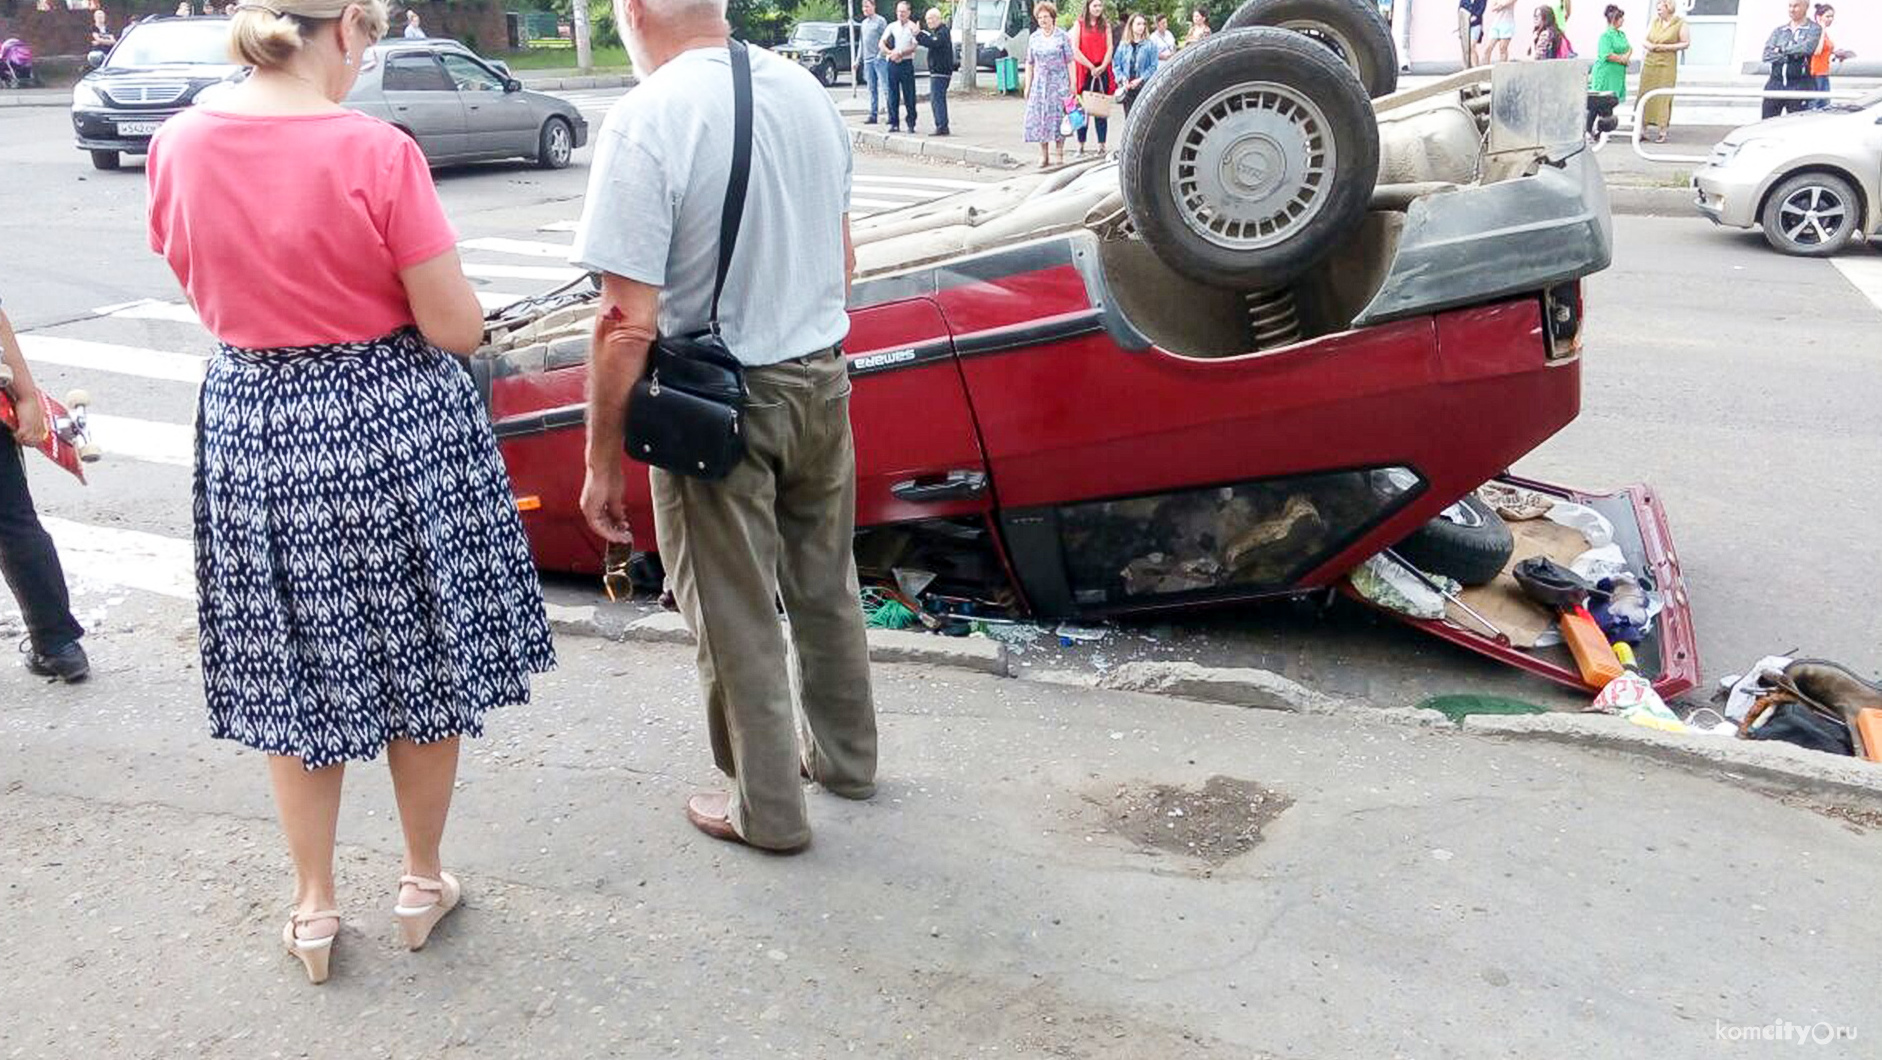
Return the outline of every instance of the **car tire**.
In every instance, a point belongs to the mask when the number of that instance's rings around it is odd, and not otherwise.
[[[1828,172],[1808,172],[1792,176],[1779,183],[1768,196],[1760,215],[1760,224],[1767,242],[1773,249],[1789,255],[1822,257],[1837,253],[1849,243],[1860,223],[1863,205],[1860,195],[1847,179]],[[1835,223],[1835,227],[1825,228],[1826,212]]]
[[[819,82],[826,88],[834,87],[837,82],[837,73],[833,62],[826,58],[816,67],[816,75]]]
[[[538,165],[545,169],[558,170],[569,166],[573,153],[573,133],[571,125],[562,117],[551,117],[544,122],[539,137]]]
[[[1513,533],[1495,510],[1473,492],[1413,533],[1394,548],[1401,557],[1429,574],[1447,576],[1468,587],[1487,584],[1498,576],[1509,562],[1514,550]]]
[[[1362,220],[1379,171],[1379,133],[1369,100],[1355,74],[1328,49],[1298,33],[1271,27],[1219,32],[1183,50],[1144,85],[1127,127],[1121,169],[1124,202],[1133,226],[1164,265],[1200,284],[1229,289],[1272,288],[1290,281],[1330,253]]]
[[[1372,99],[1395,92],[1399,74],[1397,57],[1389,26],[1382,19],[1373,0],[1245,0],[1223,25],[1225,30],[1265,26],[1293,30],[1307,35],[1332,51],[1354,70]]]
[[[91,150],[89,154],[94,168],[101,171],[115,171],[121,168],[121,155],[119,151],[103,150]]]

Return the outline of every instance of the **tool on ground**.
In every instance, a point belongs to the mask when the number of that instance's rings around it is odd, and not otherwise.
[[[1492,622],[1462,600],[1459,594],[1446,590],[1443,586],[1427,576],[1424,572],[1389,548],[1384,551],[1385,556],[1410,574],[1427,588],[1453,603],[1479,623],[1502,643],[1509,644],[1509,639],[1505,633]]]

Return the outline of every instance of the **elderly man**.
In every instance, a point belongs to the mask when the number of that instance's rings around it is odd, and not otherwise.
[[[715,760],[734,783],[731,794],[695,795],[687,804],[688,820],[709,835],[777,851],[799,850],[811,837],[799,771],[837,795],[865,799],[875,792],[876,723],[854,557],[855,460],[848,414],[846,295],[853,262],[848,214],[852,168],[847,130],[829,96],[807,71],[760,48],[748,54],[753,105],[748,189],[718,314],[725,344],[746,367],[745,456],[726,478],[711,482],[653,470],[656,535],[681,612],[694,632]],[[655,336],[696,333],[708,324],[736,129],[732,62],[722,0],[615,0],[618,23],[641,83],[613,107],[597,139],[588,196],[570,260],[603,274],[589,381],[587,475],[580,504],[590,526],[609,541],[630,542],[623,501],[626,404]],[[787,613],[805,724],[800,748],[778,599]]]
[[[887,27],[880,45],[888,86],[887,115],[890,132],[899,132],[897,100],[904,103],[908,130],[911,134],[916,132],[917,116],[914,56],[918,43],[918,26],[912,19],[910,3],[904,0],[896,5],[897,21]]]
[[[930,106],[935,126],[933,135],[940,137],[949,136],[947,95],[955,65],[955,57],[950,31],[938,8],[929,8],[925,17],[926,28],[917,32],[917,41],[927,52],[931,87]],[[909,130],[913,131],[912,117]]]

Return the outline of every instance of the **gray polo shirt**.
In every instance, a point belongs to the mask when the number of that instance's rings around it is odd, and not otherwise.
[[[661,288],[659,329],[670,336],[695,332],[706,325],[717,262],[721,214],[733,150],[734,106],[728,51],[717,47],[688,50],[661,67],[615,104],[596,138],[589,185],[570,260],[577,265]],[[730,350],[749,366],[769,364],[831,347],[848,335],[842,221],[849,208],[853,167],[848,132],[830,96],[808,71],[761,48],[749,48],[753,75],[754,121],[752,162],[743,219],[721,306],[722,328]]]
[[[887,20],[878,14],[861,19],[860,47],[858,54],[860,60],[871,60],[879,58],[879,46],[887,26]]]

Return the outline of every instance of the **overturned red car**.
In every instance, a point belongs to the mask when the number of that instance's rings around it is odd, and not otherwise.
[[[1334,92],[1303,76],[1298,33],[1237,29],[1179,55],[1161,89],[1138,102],[1123,160],[1025,176],[856,226],[859,261],[848,343],[858,470],[858,558],[866,577],[913,566],[936,575],[928,592],[1042,618],[1093,618],[1221,604],[1339,586],[1353,567],[1415,535],[1574,419],[1580,408],[1583,319],[1580,279],[1608,265],[1611,237],[1604,185],[1581,140],[1577,74],[1503,69],[1369,101],[1357,81]],[[493,314],[487,345],[474,360],[539,565],[550,571],[599,572],[605,549],[579,516],[585,363],[594,294],[579,290]],[[1651,581],[1666,606],[1637,656],[1663,696],[1692,688],[1699,670],[1681,576],[1664,516],[1644,486],[1598,496],[1531,481],[1520,485],[1591,506],[1607,517],[1629,566]],[[1582,683],[1564,650],[1521,646],[1472,622],[1445,618],[1415,625],[1561,682]],[[646,475],[630,475],[629,517],[647,538],[653,527]],[[1563,84],[1561,116],[1538,112],[1538,101]],[[1310,72],[1347,71],[1335,56]],[[1363,129],[1342,115],[1358,106]]]

